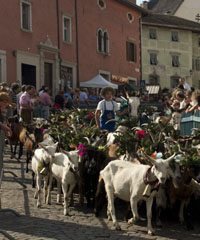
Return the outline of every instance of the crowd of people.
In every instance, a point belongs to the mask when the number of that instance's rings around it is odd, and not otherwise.
[[[82,104],[90,105],[90,103],[99,101],[100,98],[93,88],[90,92],[86,88],[82,89],[77,88],[73,91],[70,87],[66,91],[60,90],[53,100],[53,98],[51,95],[51,90],[47,87],[44,86],[37,92],[34,86],[26,85],[21,86],[17,83],[13,83],[10,87],[5,83],[0,83],[0,92],[5,92],[3,94],[8,96],[8,106],[6,107],[7,111],[7,116],[18,115],[23,122],[27,123],[31,123],[33,117],[38,117],[48,119],[51,111],[61,110],[66,109],[71,109],[74,105],[74,107],[78,107]]]
[[[66,91],[60,90],[53,100],[51,94],[51,90],[47,87],[44,86],[37,92],[34,86],[26,85],[21,86],[17,83],[13,83],[10,87],[5,83],[1,83],[0,85],[1,119],[5,112],[7,112],[7,116],[18,115],[21,120],[22,121],[28,124],[32,122],[33,117],[48,119],[51,111],[57,111],[65,109],[71,109],[74,107],[79,107],[83,104],[86,108],[92,103],[96,103],[98,115],[96,114],[98,127],[104,123],[100,123],[100,118],[103,118],[109,121],[110,115],[114,118],[115,114],[119,116],[126,114],[126,110],[122,112],[119,112],[120,109],[119,104],[123,104],[124,100],[121,96],[125,97],[125,93],[117,91],[117,92],[108,87],[108,92],[104,89],[103,93],[94,89],[87,89],[85,88],[81,89],[77,88],[73,91],[70,87]],[[179,84],[173,92],[168,89],[163,89],[159,94],[152,97],[140,91],[137,92],[133,91],[129,91],[129,96],[138,96],[141,102],[149,102],[153,101],[161,104],[170,111],[180,113],[179,117],[180,119],[183,112],[194,112],[199,110],[200,106],[200,91],[194,89],[187,84],[184,78],[180,78]],[[106,106],[104,101],[101,100],[106,98]],[[105,115],[105,112],[112,111]],[[6,129],[6,128],[7,127],[0,127]]]

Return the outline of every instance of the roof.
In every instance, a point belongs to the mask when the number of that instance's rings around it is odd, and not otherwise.
[[[158,26],[171,28],[178,29],[186,30],[190,30],[194,32],[200,32],[200,24],[196,22],[184,19],[179,17],[166,15],[156,14],[149,14],[149,15],[142,18],[142,23],[143,25]]]
[[[151,86],[153,85],[148,85],[150,86],[146,86],[146,90],[148,91],[148,94],[158,94],[160,89],[160,86],[156,85]]]
[[[173,15],[180,6],[182,4],[183,0],[150,0],[148,4],[148,10],[150,10],[154,12],[155,13],[165,14],[166,13],[170,15]]]
[[[147,14],[149,11],[137,5],[136,5],[135,1],[136,2],[135,0],[114,0],[120,3],[136,10],[144,14]]]

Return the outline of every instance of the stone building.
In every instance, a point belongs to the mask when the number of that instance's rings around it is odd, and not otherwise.
[[[142,78],[151,84],[160,84],[162,87],[173,88],[177,85],[180,76],[185,77],[188,83],[193,86],[200,88],[200,24],[180,18],[166,15],[153,14],[143,18],[142,21]]]

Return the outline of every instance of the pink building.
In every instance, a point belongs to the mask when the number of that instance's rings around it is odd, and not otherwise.
[[[43,85],[48,86],[53,89],[54,94],[58,90],[60,86],[65,87],[69,86],[76,87],[80,81],[86,81],[99,74],[112,81],[133,81],[138,82],[141,76],[140,51],[140,17],[145,11],[134,4],[135,0],[50,0],[2,0],[0,11],[0,27],[1,31],[0,44],[0,82],[6,82],[11,83],[17,81],[22,84],[31,84],[39,88]]]

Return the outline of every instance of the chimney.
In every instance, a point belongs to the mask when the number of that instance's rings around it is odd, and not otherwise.
[[[143,1],[143,4],[142,2],[140,6],[147,10],[148,10],[148,1]]]

